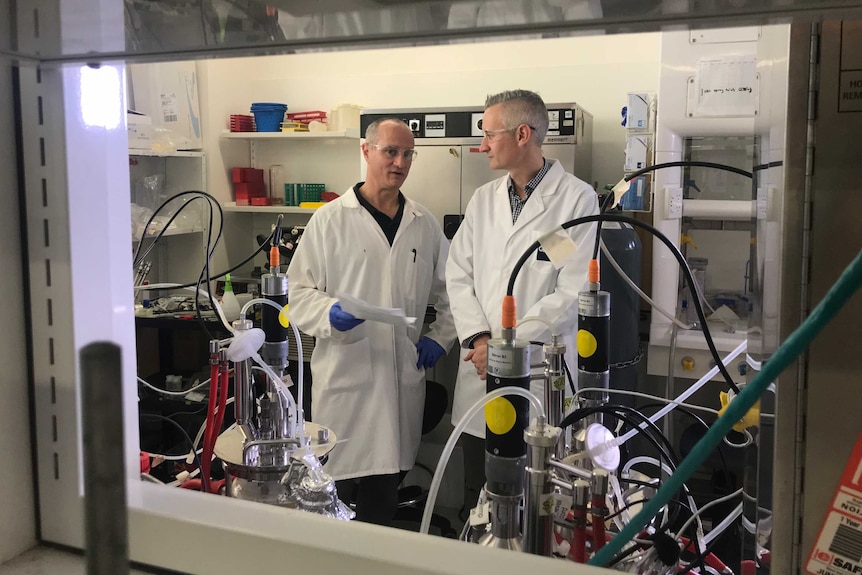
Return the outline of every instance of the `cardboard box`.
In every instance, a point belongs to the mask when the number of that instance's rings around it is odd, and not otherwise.
[[[128,144],[129,149],[148,150],[152,149],[152,119],[148,116],[132,111],[127,111],[127,118]]]
[[[202,141],[200,110],[196,66],[195,62],[171,62],[151,64],[132,64],[128,66],[130,72],[134,105],[135,110],[151,116],[155,139],[159,140],[163,137],[170,140],[169,142],[156,142],[161,146],[172,147],[179,150],[202,149]]]

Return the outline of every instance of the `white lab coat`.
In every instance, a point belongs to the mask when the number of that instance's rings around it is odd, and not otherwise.
[[[446,271],[447,289],[460,342],[481,332],[491,332],[493,338],[502,337],[501,306],[514,265],[529,246],[547,232],[571,219],[598,213],[597,195],[588,184],[565,172],[557,160],[548,160],[553,164],[525,205],[514,225],[507,186],[508,175],[479,187],[468,204],[463,222],[453,239]],[[519,273],[514,286],[518,322],[525,317],[539,316],[552,324],[567,346],[565,358],[574,378],[577,372],[577,351],[575,345],[577,326],[577,296],[587,280],[587,271],[595,237],[595,223],[572,227],[567,232],[578,248],[575,255],[558,271],[550,261],[541,261],[537,252],[532,254]],[[486,381],[480,380],[472,362],[461,361],[459,367],[452,412],[452,423],[456,424],[463,416],[486,392]],[[550,333],[542,322],[528,322],[516,328],[516,339],[548,342]],[[472,435],[483,438],[485,429],[483,412],[479,413],[464,430]],[[541,382],[533,382],[531,389],[542,400]],[[533,364],[542,354],[534,345],[531,349]],[[461,347],[461,360],[470,351]]]
[[[310,219],[288,269],[290,318],[300,330],[318,339],[312,355],[312,420],[333,430],[341,442],[332,452],[324,470],[336,479],[396,473],[413,467],[420,442],[425,393],[425,371],[417,368],[416,346],[429,300],[435,303],[437,318],[426,335],[448,350],[456,338],[445,286],[445,264],[449,245],[436,218],[422,206],[406,198],[402,220],[391,248],[378,223],[360,203],[351,188],[338,199],[320,208]],[[367,321],[344,333],[330,327],[329,310],[343,291],[374,305],[403,309],[407,315],[418,318],[417,325],[410,327]]]

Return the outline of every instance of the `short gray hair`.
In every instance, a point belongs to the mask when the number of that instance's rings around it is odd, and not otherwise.
[[[380,126],[385,123],[392,122],[403,125],[409,129],[409,127],[402,119],[394,117],[383,117],[385,118],[380,118],[374,121],[366,128],[365,137],[366,142],[376,144],[377,142],[377,133]]]
[[[548,129],[548,113],[544,101],[537,93],[526,90],[511,90],[487,96],[485,104],[485,109],[498,104],[503,104],[502,118],[506,127],[512,129],[521,124],[526,124],[533,128],[537,145],[542,145]]]

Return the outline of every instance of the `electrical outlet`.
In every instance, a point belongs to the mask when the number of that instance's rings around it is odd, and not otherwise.
[[[681,219],[683,214],[683,192],[682,188],[665,188],[666,219]]]

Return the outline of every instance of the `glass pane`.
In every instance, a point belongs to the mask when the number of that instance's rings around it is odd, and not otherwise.
[[[700,167],[690,167],[684,173],[684,198],[706,200],[751,200],[751,179],[745,176],[726,171]],[[685,161],[695,161],[720,163],[747,171],[751,170],[754,151],[754,139],[750,137],[700,137],[686,139]]]
[[[230,0],[124,0],[125,46],[111,51],[110,56],[132,60],[134,56],[169,58],[190,57],[203,53],[261,53],[261,48],[282,53],[339,49],[362,46],[407,46],[483,40],[491,38],[547,38],[560,37],[587,30],[606,33],[653,31],[668,25],[707,20],[710,26],[776,23],[775,15],[803,18],[812,14],[825,18],[830,12],[858,7],[858,3],[839,0],[798,0],[791,5],[770,0],[666,3],[659,0],[500,0],[438,1],[419,0],[396,2],[389,0],[277,0],[237,2]],[[113,14],[63,13],[64,24],[76,22],[77,33],[68,34],[51,49],[28,47],[27,37],[35,25],[43,32],[55,26],[61,16],[43,11],[37,22],[30,22],[30,3],[11,3],[9,21],[16,21],[14,13],[17,5],[19,20],[26,11],[19,45],[10,50],[24,57],[81,62],[92,60],[95,53],[107,54],[100,39],[118,47],[123,44],[118,31],[106,23],[112,22]],[[57,3],[57,10],[72,10]]]

